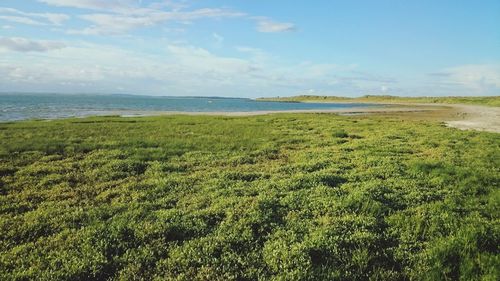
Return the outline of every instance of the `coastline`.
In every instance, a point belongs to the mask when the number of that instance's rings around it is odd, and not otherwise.
[[[476,105],[452,104],[404,103],[384,103],[379,106],[369,107],[355,107],[347,109],[311,110],[287,110],[265,111],[237,112],[188,112],[174,111],[152,112],[141,112],[131,115],[119,115],[125,117],[150,116],[185,115],[200,115],[223,116],[251,116],[273,114],[300,113],[318,113],[346,115],[365,115],[372,114],[381,115],[388,114],[392,115],[400,113],[402,116],[410,114],[417,114],[416,118],[431,119],[444,122],[446,126],[464,130],[474,130],[500,133],[500,108],[496,107]],[[425,118],[422,114],[433,113],[429,118]]]
[[[71,116],[60,118],[30,119],[35,120],[47,121],[70,118],[107,117],[105,116],[135,117],[158,116],[185,115],[200,116],[204,115],[209,116],[229,116],[236,117],[253,116],[273,114],[287,114],[300,113],[319,114],[358,115],[385,115],[395,117],[426,120],[433,120],[443,122],[446,126],[464,130],[474,130],[500,133],[500,107],[477,105],[455,104],[421,103],[393,103],[389,102],[370,107],[353,107],[345,109],[315,109],[293,110],[273,110],[251,111],[236,111],[232,112],[226,111],[195,112],[181,111],[136,111],[124,110],[100,112],[96,114],[77,116]],[[24,120],[1,121],[0,123],[16,122]],[[339,101],[329,103],[344,103]],[[345,103],[354,103],[347,100]]]
[[[150,116],[177,115],[200,115],[223,116],[250,116],[285,113],[316,113],[349,114],[378,113],[416,112],[422,112],[441,109],[441,108],[404,106],[396,106],[385,104],[380,104],[380,106],[366,107],[354,107],[346,109],[316,109],[294,110],[270,110],[248,111],[211,111],[199,112],[177,111],[137,111],[132,114],[121,114],[118,112],[113,112],[123,117]]]

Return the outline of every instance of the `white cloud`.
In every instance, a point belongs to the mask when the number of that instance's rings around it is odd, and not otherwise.
[[[93,26],[86,28],[82,30],[70,30],[69,33],[82,34],[118,34],[125,33],[126,31],[140,27],[150,26],[154,23],[153,19],[146,17],[134,17],[117,15],[103,14],[90,14],[81,16],[81,18],[94,24]]]
[[[272,56],[263,50],[258,48],[245,46],[240,46],[236,47],[237,52],[238,51],[245,54],[249,54],[254,62],[263,62],[268,61],[272,59]]]
[[[70,18],[68,15],[56,13],[30,13],[11,8],[0,7],[0,19],[17,23],[32,25],[62,25],[62,23],[66,21]]]
[[[0,49],[21,52],[47,52],[47,51],[60,49],[65,47],[65,44],[61,43],[62,42],[39,40],[32,40],[24,38],[15,37],[9,38],[4,37],[0,39]]]
[[[258,21],[257,26],[257,30],[260,32],[268,33],[287,32],[296,31],[296,27],[293,23],[281,22],[277,22],[267,19],[262,19]]]
[[[464,65],[447,68],[440,72],[430,74],[435,80],[436,86],[446,89],[456,89],[458,93],[464,93],[470,95],[481,95],[500,94],[500,65],[488,64],[480,64],[476,65]]]
[[[300,68],[307,69],[307,73],[305,73],[305,75],[309,75],[315,77],[323,77],[330,74],[337,72],[342,71],[344,67],[339,66],[339,65],[327,63],[320,63],[304,62],[300,64]]]
[[[492,65],[464,65],[447,69],[447,71],[450,75],[450,79],[471,88],[476,88],[486,86],[492,86],[500,88],[500,67]]]
[[[115,47],[84,43],[77,46],[70,46],[45,53],[28,53],[21,55],[11,54],[0,60],[0,83],[7,89],[47,91],[82,92],[113,92],[120,86],[129,93],[184,95],[255,96],[278,94],[282,95],[295,93],[306,85],[319,88],[324,82],[325,77],[304,76],[303,73],[308,71],[295,66],[280,66],[268,61],[257,61],[253,56],[248,59],[216,55],[203,48],[183,44],[168,44],[162,54],[154,55],[129,51]]]
[[[155,10],[147,8],[141,8],[134,10],[127,10],[127,13],[119,13],[111,14],[107,13],[91,14],[82,15],[81,18],[91,23],[93,25],[82,30],[69,30],[69,33],[76,34],[122,34],[134,29],[151,26],[155,26],[161,23],[170,21],[184,23],[188,23],[194,20],[205,18],[219,19],[220,18],[231,18],[240,17],[245,14],[223,9],[210,9],[206,8],[182,12],[178,11],[170,12]]]
[[[250,62],[241,59],[216,56],[204,49],[186,45],[169,45],[162,55],[153,56],[142,53],[137,53],[114,47],[84,43],[79,46],[72,46],[45,54],[33,54],[21,56],[11,55],[0,60],[0,83],[6,87],[21,90],[59,90],[67,92],[75,91],[100,92],[111,92],[121,86],[129,93],[169,94],[184,95],[201,95],[205,94],[232,95],[227,90],[228,85],[242,85],[249,79],[245,74]]]
[[[274,33],[295,31],[296,27],[293,23],[285,22],[277,22],[267,17],[255,16],[251,16],[245,13],[224,8],[204,8],[192,10],[185,10],[188,6],[182,1],[168,1],[154,2],[147,5],[142,5],[142,1],[122,0],[112,0],[108,1],[94,0],[37,0],[46,4],[55,6],[68,7],[97,11],[100,13],[86,14],[81,16],[81,18],[91,23],[91,26],[77,30],[72,29],[67,32],[73,34],[100,35],[98,34],[122,34],[134,29],[148,27],[171,21],[182,23],[190,23],[193,21],[205,18],[219,19],[226,18],[238,18],[256,21],[258,32]]]
[[[113,11],[119,9],[128,8],[141,1],[125,0],[66,0],[37,0],[40,2],[50,5],[62,7],[68,7],[84,9],[97,10],[104,10]]]
[[[23,24],[30,25],[45,25],[41,22],[39,22],[29,18],[25,17],[16,16],[0,15],[0,20],[8,21],[10,22]]]

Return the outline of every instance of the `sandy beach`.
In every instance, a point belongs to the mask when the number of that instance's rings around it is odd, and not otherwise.
[[[333,109],[319,110],[315,109],[311,110],[277,110],[255,111],[233,111],[235,112],[218,111],[208,112],[210,111],[200,112],[174,111],[136,111],[129,114],[121,114],[121,116],[138,116],[145,115],[143,116],[160,115],[207,115],[236,116],[251,116],[284,113],[333,113],[345,115],[360,114],[376,113],[419,112],[423,112],[441,109],[435,106],[418,106],[386,105],[377,106],[368,108],[364,107],[354,107],[346,109]],[[110,112],[119,114],[121,112]]]
[[[450,106],[454,112],[454,116],[449,120],[445,120],[445,122],[448,126],[466,130],[470,129],[493,132],[500,133],[500,108],[496,107],[479,106],[469,105],[450,105]]]
[[[152,112],[150,111],[126,113],[115,112],[116,114],[127,117],[134,116],[142,116],[183,115],[199,115],[242,116],[249,116],[284,113],[327,113],[343,115],[382,114],[399,115],[412,115],[427,119],[435,119],[444,122],[447,126],[465,130],[471,129],[476,130],[500,133],[500,108],[496,107],[455,104],[386,104],[367,108],[363,107],[344,109],[318,110],[294,110],[272,111],[234,112],[193,112],[171,111],[160,111]]]

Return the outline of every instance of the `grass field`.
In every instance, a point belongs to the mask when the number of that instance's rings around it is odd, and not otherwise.
[[[302,102],[360,102],[383,103],[428,103],[451,104],[468,104],[473,105],[496,106],[500,106],[500,96],[468,97],[404,97],[385,95],[368,95],[356,98],[329,96],[300,95],[302,96],[265,98],[260,98],[256,100],[269,101],[279,101]]]
[[[500,273],[500,134],[452,129],[432,120],[405,119],[397,116],[338,116],[330,114],[276,114],[243,117],[193,116],[173,116],[130,118],[108,117],[46,121],[30,121],[0,124],[0,280],[277,280],[498,280]]]

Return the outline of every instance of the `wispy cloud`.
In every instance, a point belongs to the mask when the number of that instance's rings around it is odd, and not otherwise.
[[[101,35],[116,34],[122,34],[135,29],[155,26],[166,22],[189,23],[202,19],[213,19],[236,18],[255,21],[257,25],[257,31],[269,33],[288,32],[296,30],[295,24],[287,22],[278,22],[266,17],[248,15],[247,13],[224,8],[202,8],[189,10],[189,6],[182,1],[168,1],[154,2],[143,6],[142,1],[122,0],[99,1],[97,0],[37,0],[40,2],[50,5],[64,7],[69,7],[88,10],[98,12],[81,15],[80,18],[90,23],[92,25],[85,28],[76,30],[72,29],[67,32],[71,34]]]
[[[105,0],[107,1],[99,0],[39,0],[37,1],[50,5],[62,7],[68,7],[93,10],[113,11],[130,7],[132,7],[136,4],[142,1],[122,0]]]
[[[8,15],[0,15],[0,20],[8,21],[14,23],[29,25],[45,25],[44,23],[37,21],[27,17],[14,16]]]
[[[250,55],[253,61],[257,62],[261,62],[268,61],[273,58],[272,57],[272,56],[263,50],[259,48],[252,47],[246,46],[237,46],[236,49],[239,52]]]
[[[465,91],[470,95],[477,95],[500,94],[500,65],[484,64],[477,64],[475,65],[464,65],[447,68],[439,72],[431,73],[429,74],[438,86],[444,88],[455,88],[460,89],[460,92]]]
[[[316,64],[311,62],[295,64],[285,63],[257,48],[239,46],[238,51],[249,56],[239,57],[215,54],[206,49],[187,44],[177,43],[168,43],[162,52],[153,55],[140,52],[135,52],[117,47],[79,42],[77,45],[68,46],[49,55],[36,53],[18,55],[12,54],[0,61],[0,84],[10,88],[29,91],[34,89],[47,91],[114,92],[125,89],[130,93],[144,93],[153,94],[250,96],[291,95],[306,89],[315,89],[318,94],[350,94],[379,89],[387,83],[372,81],[361,74],[353,74],[351,67],[331,64]],[[336,84],[330,82],[337,78]],[[349,75],[357,77],[352,79]]]
[[[21,52],[48,52],[46,51],[61,49],[65,47],[64,43],[54,41],[36,40],[32,40],[24,38],[14,37],[8,38],[4,37],[0,39],[0,49],[4,49],[12,51]]]
[[[11,22],[24,24],[31,25],[62,25],[62,23],[70,19],[68,15],[57,13],[30,13],[11,8],[0,7],[0,19]]]
[[[120,48],[115,47],[84,43],[79,46],[70,46],[48,56],[33,55],[25,56],[18,56],[12,55],[0,61],[0,84],[9,87],[27,90],[35,89],[71,91],[115,91],[119,88],[123,88],[132,93],[199,95],[232,95],[227,91],[230,86],[243,87],[244,84],[250,85],[248,92],[264,84],[246,74],[252,63],[243,59],[215,55],[205,49],[188,45],[168,45],[161,55],[150,55],[128,51]],[[91,61],[85,58],[93,58]]]
[[[285,22],[276,22],[270,19],[266,18],[257,17],[258,20],[257,25],[257,29],[259,32],[270,33],[285,32],[289,32],[296,31],[297,29],[295,25],[296,24]]]
[[[93,25],[81,30],[70,30],[69,33],[78,34],[122,34],[134,29],[153,26],[169,21],[185,23],[200,19],[207,18],[217,19],[222,18],[231,18],[240,17],[245,14],[239,12],[223,9],[210,9],[206,8],[182,12],[168,12],[150,9],[145,9],[141,8],[136,10],[126,10],[131,13],[119,13],[111,14],[107,13],[87,14],[79,17],[89,22]]]

